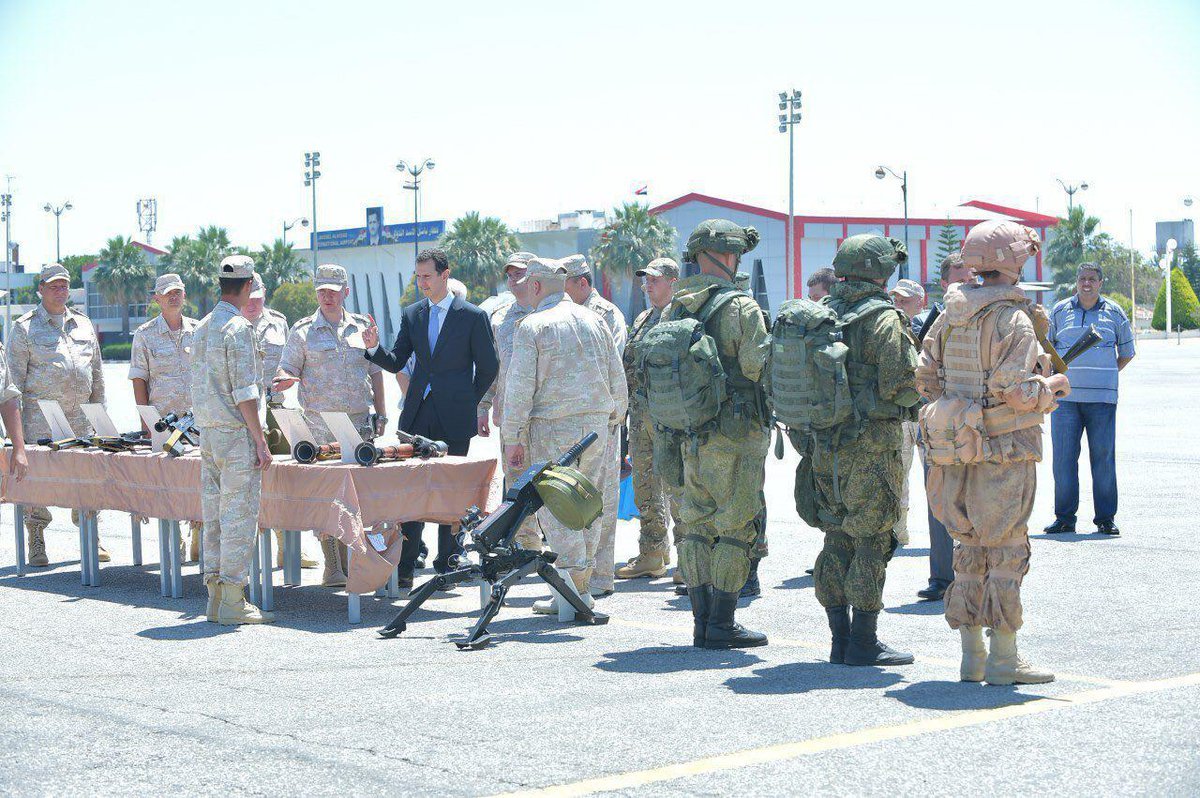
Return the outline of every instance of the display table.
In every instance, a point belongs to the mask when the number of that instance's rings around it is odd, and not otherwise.
[[[369,467],[336,463],[298,464],[288,457],[277,457],[263,474],[259,530],[285,530],[285,584],[299,584],[299,529],[341,539],[351,550],[347,588],[350,620],[357,623],[359,596],[389,586],[389,593],[395,594],[394,574],[402,543],[398,522],[456,523],[469,505],[491,510],[501,501],[501,473],[495,458],[469,456],[385,462]],[[179,522],[200,519],[200,459],[198,450],[179,458],[160,453],[114,453],[77,449],[52,451],[45,447],[28,446],[29,472],[19,483],[7,476],[7,449],[0,456],[0,500],[14,504],[18,574],[26,573],[22,506],[64,507],[79,510],[82,582],[86,586],[99,585],[96,512],[115,509],[133,515],[134,564],[141,564],[140,517],[159,519],[160,554],[164,595],[181,596]],[[260,533],[251,582],[251,598],[268,610],[272,603],[272,534]],[[388,522],[385,551],[379,552],[366,540],[364,530]]]

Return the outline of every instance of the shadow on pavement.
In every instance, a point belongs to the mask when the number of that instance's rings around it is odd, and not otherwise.
[[[630,651],[603,653],[604,660],[594,666],[601,670],[617,673],[664,674],[680,672],[731,669],[747,667],[763,662],[758,656],[739,650],[715,650],[699,649],[686,644],[678,646],[646,647]]]
[[[1052,534],[1042,533],[1029,536],[1031,540],[1045,540],[1062,543],[1068,543],[1085,541],[1104,540],[1119,540],[1122,536],[1095,533]]]
[[[725,686],[735,693],[757,695],[785,695],[806,693],[814,690],[831,689],[879,689],[889,687],[903,680],[903,674],[874,667],[850,667],[820,662],[799,662],[770,667],[754,671],[752,676],[732,677],[725,682]]]
[[[802,589],[814,587],[814,577],[808,574],[787,579],[770,589],[779,590]]]
[[[924,681],[909,684],[899,689],[886,691],[884,695],[915,708],[950,711],[986,709],[1024,704],[1047,696],[1019,692],[1016,687],[1000,687],[960,681]]]
[[[158,641],[188,641],[209,638],[236,631],[238,627],[234,626],[224,626],[201,619],[199,621],[183,625],[162,626],[145,629],[137,633],[137,636]]]
[[[894,553],[893,557],[928,557],[930,552],[929,547],[921,548],[914,548],[905,546],[902,546]]]
[[[894,607],[884,608],[886,613],[906,615],[927,616],[941,616],[944,612],[944,604],[942,600],[932,601],[921,600],[914,602]]]

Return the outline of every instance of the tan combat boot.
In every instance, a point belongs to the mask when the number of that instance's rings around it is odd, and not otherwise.
[[[39,529],[27,528],[27,548],[28,562],[30,566],[39,567],[48,567],[49,563],[48,557],[46,551],[44,535],[44,529]]]
[[[111,561],[111,556],[98,539],[97,544],[98,562],[105,563]]]
[[[630,579],[646,577],[653,578],[659,578],[666,575],[667,565],[666,558],[660,553],[650,553],[648,554],[640,554],[615,571],[615,577],[619,579]]]
[[[989,685],[1038,684],[1053,682],[1055,677],[1052,673],[1037,671],[1021,658],[1017,650],[1016,633],[991,629],[987,632],[991,638],[991,648],[986,663],[984,679]]]
[[[322,586],[333,587],[345,586],[347,582],[347,576],[340,561],[338,545],[338,541],[331,537],[323,537],[320,542],[324,559],[324,570],[322,576]]]
[[[263,612],[245,601],[243,585],[218,582],[217,586],[218,604],[216,610],[216,619],[219,624],[224,625],[253,624],[270,623],[274,621],[273,613]]]
[[[984,678],[986,662],[988,653],[983,638],[983,628],[979,626],[960,626],[960,631],[962,647],[962,658],[960,668],[960,680],[966,682],[982,682]]]
[[[276,557],[276,568],[284,568],[284,536],[282,531],[276,530],[274,534],[277,546]],[[317,567],[319,563],[305,555],[301,549],[300,562],[301,569],[313,569]]]
[[[571,581],[583,603],[590,609],[595,607],[595,602],[588,588],[592,569],[587,569],[583,571],[570,571]],[[535,614],[550,615],[557,615],[557,594],[553,593],[550,597],[534,603],[532,609]]]
[[[200,558],[200,549],[202,537],[202,529],[198,527],[194,527],[191,531],[189,554],[187,562],[198,562]]]
[[[217,611],[220,599],[218,590],[219,578],[217,574],[209,574],[204,577],[204,581],[207,591],[206,621],[216,623],[217,621]]]

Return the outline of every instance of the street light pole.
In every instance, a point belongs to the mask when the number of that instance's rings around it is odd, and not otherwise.
[[[427,158],[418,165],[411,165],[401,159],[396,165],[397,170],[410,176],[411,180],[403,185],[403,189],[413,191],[414,211],[414,270],[419,250],[419,206],[420,176],[426,169],[431,170],[435,168],[435,163],[431,158]]]
[[[61,263],[60,238],[60,229],[61,217],[64,212],[73,209],[72,202],[68,201],[60,206],[54,206],[50,203],[45,204],[43,210],[47,212],[51,213],[55,216],[56,234],[56,254],[55,263]]]
[[[898,174],[887,166],[879,165],[875,172],[876,179],[883,179],[889,174],[901,181],[904,221],[904,242],[906,251],[909,251],[909,233],[907,187],[907,171],[903,170],[902,174]],[[905,279],[909,278],[908,262],[907,260],[899,265],[899,279]]]
[[[13,267],[12,260],[11,231],[11,209],[12,205],[11,184],[11,177],[8,177],[8,191],[0,196],[0,211],[5,227],[5,242],[6,308],[4,332],[4,340],[7,344],[11,323],[11,312],[12,296],[11,275]]]
[[[794,238],[794,128],[801,120],[801,91],[794,89],[790,92],[779,92],[778,110],[782,112],[778,115],[779,133],[787,132],[789,137],[788,217],[785,238],[785,296],[789,299],[794,298],[799,287],[793,285],[796,242]]]
[[[1084,191],[1088,190],[1089,186],[1085,180],[1076,185],[1069,185],[1060,179],[1056,178],[1060,185],[1067,194],[1068,198],[1069,212],[1073,209],[1073,196],[1078,191]]]
[[[300,217],[290,221],[284,220],[282,227],[282,240],[285,247],[287,243],[287,233],[297,225],[295,224],[299,224],[303,227],[308,227],[309,223],[308,219],[304,217]]]
[[[316,275],[319,243],[318,239],[317,212],[317,180],[322,176],[319,170],[320,162],[320,151],[305,152],[305,187],[311,187],[312,197],[312,207],[311,216],[313,229],[312,238],[312,255],[313,273]]]

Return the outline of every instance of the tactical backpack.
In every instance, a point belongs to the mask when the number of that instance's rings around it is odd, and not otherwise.
[[[721,363],[716,342],[706,329],[707,322],[731,300],[743,293],[732,289],[713,292],[694,316],[675,317],[660,322],[646,333],[638,345],[637,366],[642,373],[648,412],[655,425],[673,432],[693,435],[706,429],[717,416],[728,394],[726,373]],[[681,312],[677,305],[673,315]]]

